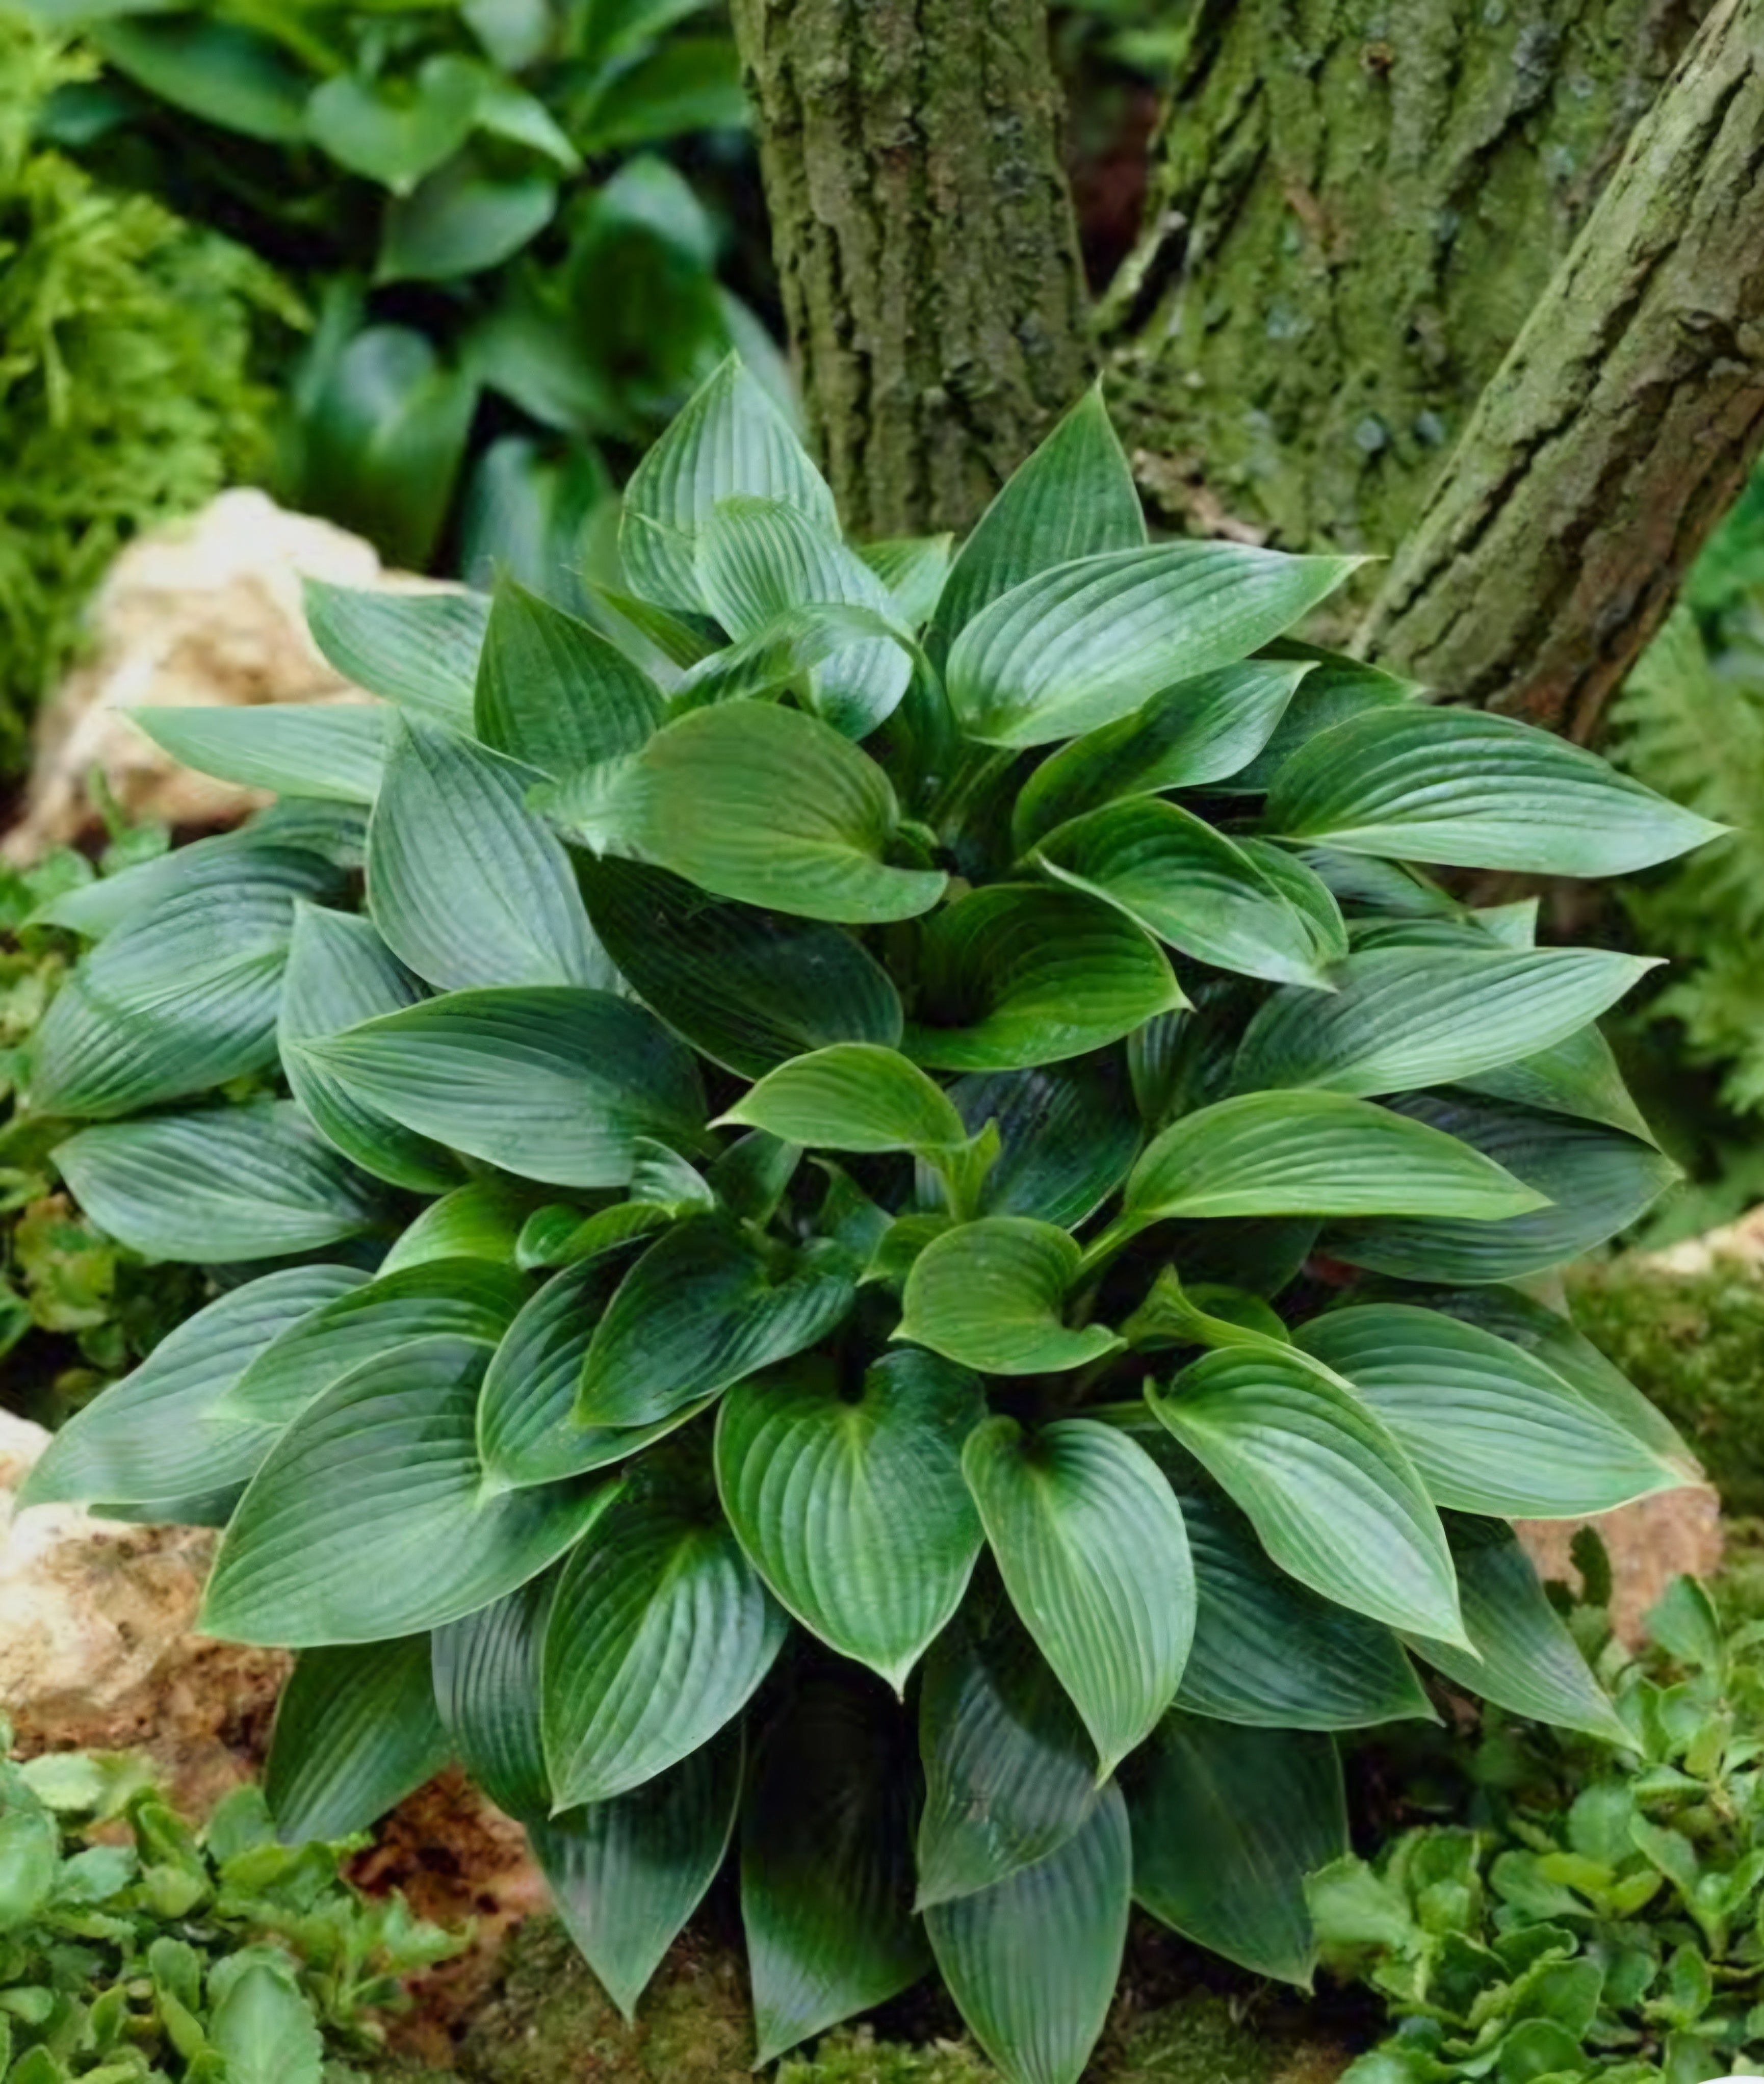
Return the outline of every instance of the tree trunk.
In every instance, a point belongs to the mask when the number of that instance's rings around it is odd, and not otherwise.
[[[1487,391],[1379,597],[1364,636],[1373,650],[1443,691],[1584,737],[1670,606],[1685,569],[1736,496],[1764,438],[1764,0],[1721,0],[1655,108],[1642,122],[1565,265],[1551,282]]]
[[[1635,121],[1649,105],[1709,0],[1202,0],[1158,146],[1146,236],[1104,314],[1116,377],[1111,395],[1129,432],[1142,485],[1168,521],[1209,534],[1224,527],[1287,545],[1393,551],[1406,536],[1442,462],[1575,234]]]
[[[999,485],[1082,388],[1088,374],[1082,269],[1059,149],[1059,98],[1049,57],[1045,0],[735,0],[734,19],[748,89],[759,121],[762,168],[787,317],[799,363],[812,433],[849,526],[871,537],[969,527]]]

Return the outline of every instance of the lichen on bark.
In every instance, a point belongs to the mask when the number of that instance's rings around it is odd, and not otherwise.
[[[965,527],[1083,386],[1089,369],[1082,269],[1059,148],[1059,96],[1049,55],[1045,0],[735,0],[734,17],[759,141],[785,311],[800,367],[812,434],[850,527],[871,537]]]

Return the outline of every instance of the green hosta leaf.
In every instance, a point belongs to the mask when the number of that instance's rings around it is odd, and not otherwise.
[[[1028,1435],[1012,1419],[992,1418],[969,1437],[963,1466],[1011,1602],[1078,1709],[1100,1757],[1100,1781],[1144,1738],[1175,1696],[1195,1625],[1195,1583],[1181,1513],[1168,1485],[1149,1456],[1122,1434],[1087,1419],[1061,1420]]]
[[[1078,560],[1032,578],[994,600],[964,628],[950,650],[947,673],[949,697],[966,734],[985,742],[1008,746],[1037,745],[1092,731],[1131,714],[1168,684],[1237,661],[1297,620],[1357,566],[1357,558],[1300,557],[1222,542],[1188,541],[1137,548]]]
[[[625,490],[619,542],[620,553],[633,593],[664,608],[702,614],[709,611],[693,566],[697,534],[720,500],[741,494],[778,499],[796,506],[812,521],[836,536],[839,525],[833,496],[778,409],[733,354],[698,392],[638,466]]]
[[[138,1368],[78,1411],[54,1434],[19,1492],[20,1507],[61,1502],[149,1503],[172,1501],[242,1480],[255,1467],[274,1436],[223,1408],[223,1398],[252,1360],[282,1332],[324,1304],[367,1281],[367,1274],[345,1267],[312,1266],[280,1270],[233,1290],[172,1330]]]
[[[247,1949],[222,1960],[212,1972],[209,1989],[214,2008],[208,2021],[210,2044],[223,2062],[227,2084],[322,2084],[325,2050],[311,2003],[297,1982],[293,1964],[278,1947]]]
[[[538,1190],[513,1180],[489,1178],[452,1190],[428,1206],[401,1235],[380,1266],[382,1275],[437,1259],[475,1258],[506,1264],[516,1264],[516,1245],[523,1225],[540,1197]]]
[[[419,719],[396,723],[390,735],[384,778],[370,821],[367,870],[368,909],[374,923],[395,954],[427,982],[444,991],[486,985],[605,985],[615,981],[611,965],[593,938],[565,851],[540,818],[525,807],[530,771]]]
[[[364,1171],[416,1192],[445,1192],[460,1180],[460,1163],[444,1146],[414,1133],[356,1099],[345,1085],[297,1047],[418,1002],[423,993],[365,918],[298,903],[278,1004],[278,1037],[284,1071],[295,1099],[324,1137]]]
[[[1035,862],[1063,883],[1097,896],[1197,961],[1267,980],[1312,988],[1325,985],[1311,926],[1250,855],[1220,832],[1176,804],[1145,796],[1105,807],[1055,829],[1039,845]]]
[[[705,1408],[706,1400],[693,1400],[649,1425],[583,1426],[575,1417],[583,1366],[596,1327],[618,1283],[621,1271],[597,1255],[567,1266],[528,1302],[499,1345],[487,1373],[478,1413],[478,1443],[490,1481],[515,1487],[553,1482],[629,1458],[688,1421]]]
[[[1543,1112],[1563,1113],[1618,1129],[1649,1143],[1656,1142],[1652,1129],[1630,1094],[1611,1047],[1597,1028],[1589,1024],[1546,1049],[1519,1061],[1460,1080],[1467,1091]]]
[[[553,1805],[543,1752],[540,1709],[541,1649],[558,1573],[551,1569],[496,1601],[435,1630],[430,1638],[433,1690],[437,1712],[465,1769],[477,1788],[507,1814],[531,1828],[549,1819]]]
[[[707,1216],[682,1222],[653,1243],[626,1276],[595,1332],[583,1370],[575,1418],[583,1426],[645,1426],[665,1420],[681,1409],[816,1344],[849,1314],[855,1290],[845,1255],[825,1243],[796,1252],[768,1240],[763,1248],[720,1218]]]
[[[945,644],[994,599],[1023,582],[1075,559],[1134,549],[1146,542],[1145,525],[1132,473],[1097,388],[1091,390],[1002,487],[958,553],[939,598],[934,630]]]
[[[1439,1519],[1417,1471],[1390,1430],[1342,1382],[1306,1356],[1264,1348],[1234,1347],[1210,1353],[1181,1371],[1168,1394],[1150,1397],[1154,1413],[1248,1515],[1271,1558],[1286,1572],[1327,1598],[1394,1626],[1456,1639],[1461,1634],[1451,1557]]]
[[[927,1790],[917,1836],[919,1908],[986,1889],[1042,1859],[1070,1839],[1091,1815],[1099,1798],[1094,1751],[1082,1722],[1060,1683],[995,1586],[970,1598],[928,1654],[919,1697],[920,1743]]]
[[[244,883],[280,884],[291,898],[322,899],[336,893],[342,884],[334,849],[320,845],[317,831],[293,826],[289,813],[303,807],[278,803],[238,830],[173,849],[130,867],[59,892],[36,906],[26,924],[60,926],[98,941],[173,899],[191,892],[223,893],[222,903]],[[336,818],[340,826],[358,819],[359,811],[316,803],[308,807],[315,820]]]
[[[1522,1059],[1563,1041],[1614,1003],[1654,964],[1652,959],[1592,950],[1558,948],[1521,951],[1452,947],[1382,948],[1353,954],[1330,972],[1335,991],[1326,1003],[1295,990],[1275,993],[1251,1021],[1240,1050],[1235,1078],[1243,1090],[1305,1086],[1367,1096],[1451,1082]]]
[[[948,1091],[969,1135],[977,1135],[990,1123],[998,1129],[1002,1148],[980,1191],[977,1214],[1033,1217],[1071,1229],[1082,1222],[1121,1184],[1143,1141],[1130,1084],[1116,1055],[1100,1055],[1026,1071],[973,1074],[956,1080]]]
[[[1418,684],[1353,657],[1283,637],[1262,648],[1265,659],[1304,664],[1309,668],[1267,742],[1252,763],[1232,777],[1234,790],[1266,792],[1281,766],[1303,745],[1326,729],[1368,711],[1413,703],[1424,691]]]
[[[931,1966],[922,1935],[910,1911],[910,1785],[905,1734],[897,1710],[871,1684],[830,1672],[806,1679],[763,1743],[742,1823],[741,1894],[761,2065],[837,2022],[884,2001],[917,1980]]]
[[[662,722],[665,709],[659,692],[648,677],[604,635],[506,578],[498,587],[479,662],[473,709],[476,733],[486,746],[545,775],[562,774],[638,751]]]
[[[843,1396],[836,1381],[805,1370],[746,1382],[731,1391],[718,1414],[716,1471],[724,1508],[743,1545],[780,1603],[825,1642],[903,1690],[910,1670],[957,1608],[982,1543],[980,1525],[961,1471],[961,1443],[986,1413],[976,1379],[926,1353],[910,1350],[887,1355],[867,1371],[860,1398]]]
[[[1339,1761],[1329,1736],[1288,1730],[1246,1730],[1172,1711],[1131,1764],[1127,1798],[1132,1821],[1134,1895],[1160,1921],[1250,1971],[1309,1987],[1316,1943],[1304,1889],[1306,1876],[1348,1853],[1346,1815]]]
[[[1282,767],[1271,784],[1266,815],[1268,830],[1347,852],[1547,875],[1599,877],[1627,874],[1676,856],[1716,836],[1720,829],[1653,793],[1592,754],[1550,733],[1482,711],[1414,705],[1380,709],[1334,726],[1311,739]]]
[[[1105,2023],[1120,1972],[1130,1910],[1133,1860],[1126,1808],[1117,1788],[1109,1785],[1084,1825],[1049,1855],[991,1887],[928,1908],[925,1924],[939,1966],[967,2025],[1010,2084],[1076,2084]]]
[[[394,198],[383,218],[375,283],[452,282],[490,269],[515,256],[545,228],[556,211],[558,189],[553,176],[528,163],[515,172],[499,172],[486,154],[469,145],[426,177],[407,196]]]
[[[1647,1144],[1587,1122],[1464,1095],[1425,1093],[1403,1096],[1393,1103],[1393,1113],[1460,1138],[1533,1188],[1546,1204],[1495,1224],[1449,1220],[1366,1222],[1329,1232],[1328,1249],[1346,1262],[1410,1279],[1470,1283],[1517,1279],[1571,1260],[1632,1223],[1680,1174],[1673,1162]]]
[[[897,1044],[903,1028],[900,998],[886,973],[853,937],[836,926],[719,900],[664,871],[610,857],[579,864],[580,883],[595,930],[623,976],[651,1008],[703,1054],[744,1078],[758,1078],[792,1057],[838,1041]]]
[[[298,1846],[315,1840],[335,1842],[367,1829],[442,1768],[451,1755],[451,1741],[437,1712],[428,1633],[388,1641],[304,1650],[280,1696],[265,1774],[264,1793],[283,1843]]]
[[[480,1260],[456,1258],[432,1260],[381,1274],[364,1285],[352,1286],[282,1331],[248,1365],[223,1396],[219,1410],[275,1430],[285,1427],[347,1374],[401,1345],[439,1333],[494,1345],[510,1324],[524,1300],[525,1284],[512,1268]]]
[[[552,1607],[542,1658],[544,1745],[556,1809],[612,1798],[642,1785],[697,1750],[737,1715],[773,1666],[788,1623],[711,1502],[651,1483],[619,1501],[569,1560]]]
[[[1164,688],[1131,715],[1085,735],[1042,762],[1024,786],[1013,814],[1014,843],[1024,850],[1066,821],[1116,800],[1205,786],[1235,775],[1258,754],[1312,666],[1308,663],[1250,658]]]
[[[529,1841],[549,1887],[558,1915],[592,1972],[627,2022],[668,1949],[699,1904],[722,1863],[733,1832],[742,1783],[743,1751],[739,1729],[730,1728],[672,1768],[629,1794],[528,1826]]]
[[[311,1252],[380,1226],[384,1215],[371,1183],[320,1140],[292,1103],[260,1101],[251,1105],[106,1125],[83,1131],[55,1149],[53,1161],[83,1210],[109,1235],[149,1258],[221,1262]]]
[[[894,1336],[922,1345],[960,1364],[991,1375],[1045,1374],[1077,1369],[1118,1349],[1123,1341],[1105,1325],[1067,1328],[1063,1317],[1066,1299],[1081,1272],[1082,1252],[1066,1231],[1029,1218],[999,1217],[959,1225],[933,1238],[915,1259],[906,1280],[902,1321]]]
[[[1165,958],[1146,934],[1110,906],[1077,892],[1002,883],[970,892],[935,915],[924,930],[920,956],[922,994],[903,1046],[918,1061],[936,1068],[968,1070],[1020,1070],[1083,1054],[1119,1040],[1156,1014],[1185,1003]]]
[[[1380,1624],[1319,1596],[1270,1562],[1249,1520],[1219,1493],[1194,1477],[1173,1480],[1190,1544],[1197,1581],[1198,1613],[1194,1639],[1177,1696],[1178,1707],[1235,1725],[1289,1730],[1325,1730],[1369,1727],[1397,1720],[1432,1716],[1427,1698],[1394,1637]]]
[[[221,1544],[201,1614],[203,1632],[235,1640],[292,1646],[376,1641],[439,1626],[519,1587],[573,1544],[606,1510],[617,1486],[558,1485],[533,1491],[489,1492],[475,1449],[474,1415],[489,1349],[479,1341],[440,1336],[412,1341],[379,1356],[334,1385],[285,1433],[245,1495]]]
[[[917,629],[930,620],[936,610],[951,567],[954,536],[947,533],[928,537],[893,539],[858,546],[858,553],[888,588],[895,619],[906,629]]]
[[[186,767],[244,786],[292,795],[370,805],[376,794],[382,769],[387,718],[384,711],[366,706],[291,703],[235,708],[209,705],[194,708],[144,707],[130,711],[131,718],[153,742]]]
[[[156,97],[227,130],[265,142],[290,145],[302,140],[310,76],[272,38],[234,23],[182,13],[159,20],[122,18],[95,9],[100,19],[89,25],[88,34],[108,62]]]
[[[1130,1176],[1125,1194],[1125,1218],[1135,1227],[1170,1218],[1351,1214],[1389,1210],[1457,1218],[1479,1226],[1540,1207],[1544,1197],[1482,1154],[1425,1123],[1346,1095],[1316,1092],[1253,1093],[1206,1107],[1177,1122],[1151,1142]]]
[[[1406,1448],[1436,1504],[1499,1517],[1575,1518],[1602,1512],[1684,1480],[1655,1459],[1627,1430],[1591,1404],[1541,1362],[1491,1332],[1431,1311],[1404,1305],[1372,1305],[1334,1312],[1306,1326],[1297,1336],[1301,1347],[1352,1384]]]
[[[796,1057],[770,1072],[722,1120],[769,1131],[779,1138],[808,1146],[859,1153],[950,1148],[966,1142],[967,1129],[948,1095],[914,1065],[890,1048],[867,1043],[843,1043]]]
[[[661,1203],[630,1201],[617,1204],[584,1218],[578,1209],[555,1205],[536,1209],[523,1225],[515,1245],[515,1260],[523,1268],[575,1265],[669,1227],[677,1211]]]
[[[452,156],[472,132],[491,77],[483,66],[468,58],[446,53],[430,57],[409,79],[370,79],[350,72],[335,74],[316,89],[307,103],[306,122],[313,141],[337,163],[401,195],[409,193],[418,180]]]
[[[910,679],[912,654],[888,616],[874,608],[844,605],[814,605],[782,609],[748,636],[707,658],[683,675],[672,699],[676,712],[738,700],[765,697],[799,687],[806,695],[820,684],[819,669],[832,662],[837,671],[846,656],[884,649],[900,659],[906,678]],[[854,705],[833,709],[818,701],[816,710],[847,737],[863,736],[864,709]]]
[[[353,1095],[415,1132],[525,1177],[576,1187],[617,1187],[631,1177],[634,1137],[698,1143],[704,1108],[696,1067],[689,1056],[642,1008],[605,993],[575,988],[534,987],[458,992],[369,1022],[325,1040],[302,1044],[303,1054],[337,1078]]]
[[[1457,1644],[1410,1637],[1414,1651],[1461,1687],[1511,1711],[1551,1725],[1577,1730],[1628,1748],[1634,1742],[1588,1667],[1569,1631],[1550,1602],[1528,1557],[1509,1527],[1495,1521],[1451,1515],[1447,1523],[1457,1572],[1465,1630],[1477,1654],[1474,1656]]]
[[[486,596],[458,589],[413,591],[350,589],[309,578],[304,585],[304,604],[312,639],[329,663],[347,680],[388,701],[466,731],[473,726],[473,693],[490,607]]]
[[[787,500],[737,497],[720,501],[702,520],[696,537],[695,569],[701,591],[713,614],[737,641],[757,638],[781,616],[810,606],[845,605],[869,611],[886,622],[893,605],[884,582],[833,532]],[[864,738],[897,707],[913,671],[911,655],[903,645],[884,634],[864,634],[815,662],[809,671],[807,694],[815,712],[849,738]]]

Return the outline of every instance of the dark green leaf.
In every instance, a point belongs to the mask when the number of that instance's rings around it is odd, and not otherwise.
[[[748,116],[732,45],[727,36],[702,36],[672,38],[643,54],[628,69],[621,69],[588,118],[583,150],[600,153],[675,138],[697,130],[740,128]]]
[[[918,1342],[960,1364],[991,1375],[1032,1375],[1062,1372],[1083,1366],[1118,1349],[1123,1342],[1113,1330],[1100,1324],[1070,1328],[1064,1321],[1066,1299],[1082,1270],[1081,1249],[1066,1232],[1052,1225],[1024,1218],[999,1217],[958,1225],[933,1237],[914,1261],[905,1281],[903,1319],[894,1336]]]
[[[969,1074],[948,1089],[968,1133],[977,1135],[990,1123],[996,1125],[1003,1147],[982,1188],[977,1214],[1032,1217],[1074,1229],[1118,1187],[1139,1150],[1143,1135],[1128,1081],[1115,1056],[1100,1055],[1024,1071]]]
[[[1618,1129],[1650,1143],[1656,1142],[1652,1130],[1629,1093],[1612,1048],[1596,1026],[1586,1026],[1545,1051],[1459,1081],[1467,1091],[1543,1112],[1563,1113]]]
[[[426,177],[409,195],[395,199],[384,215],[375,282],[447,282],[493,268],[519,252],[549,223],[557,208],[558,188],[554,176],[529,165],[517,172],[497,172],[486,155],[469,146]]]
[[[1304,664],[1308,669],[1265,746],[1250,765],[1233,777],[1234,790],[1266,792],[1278,769],[1302,746],[1321,731],[1368,711],[1413,702],[1423,692],[1419,685],[1355,658],[1283,637],[1262,648],[1265,659]]]
[[[304,584],[304,601],[309,628],[318,648],[337,671],[371,693],[463,731],[472,727],[473,692],[490,606],[483,595],[452,588],[411,592],[350,589],[309,578]]]
[[[549,1819],[553,1806],[543,1752],[540,1705],[541,1650],[558,1574],[552,1569],[485,1607],[436,1629],[430,1638],[434,1698],[441,1722],[473,1782],[503,1811],[531,1828]]]
[[[353,73],[336,74],[313,91],[306,107],[306,125],[315,142],[339,164],[401,195],[408,194],[418,180],[443,163],[464,143],[474,125],[491,76],[474,61],[450,53],[430,56],[409,79],[370,79]]]
[[[508,579],[498,586],[486,631],[476,687],[474,712],[476,733],[486,745],[545,775],[566,773],[638,750],[664,719],[664,709],[659,691],[641,670],[599,632]]]
[[[425,1633],[389,1641],[303,1650],[280,1696],[265,1773],[264,1792],[283,1843],[291,1845],[343,1840],[367,1828],[441,1769],[451,1755],[451,1743],[436,1709],[428,1634]]]
[[[250,28],[191,13],[163,19],[111,19],[91,25],[87,33],[108,62],[149,92],[179,108],[227,130],[275,145],[295,145],[303,138],[311,78],[273,40]]]

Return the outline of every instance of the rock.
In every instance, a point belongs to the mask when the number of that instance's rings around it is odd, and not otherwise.
[[[0,1411],[0,1696],[23,1751],[85,1747],[142,1750],[179,1805],[197,1815],[250,1773],[266,1739],[274,1701],[290,1662],[284,1654],[219,1643],[191,1633],[215,1539],[211,1530],[141,1527],[95,1519],[82,1507],[50,1505],[15,1516],[12,1496],[49,1438],[40,1427]]]
[[[142,536],[118,557],[88,610],[94,648],[39,713],[32,774],[21,818],[0,847],[9,861],[28,864],[53,845],[74,842],[97,822],[87,778],[95,767],[125,812],[182,827],[230,824],[269,799],[261,793],[194,774],[176,765],[127,720],[132,708],[363,700],[324,659],[307,635],[300,599],[304,576],[355,587],[433,588],[438,582],[384,571],[372,546],[324,521],[282,510],[260,490],[223,492],[193,517]]]
[[[1723,1540],[1719,1497],[1712,1486],[1698,1485],[1657,1494],[1588,1520],[1520,1522],[1516,1530],[1541,1578],[1559,1579],[1578,1589],[1580,1578],[1570,1560],[1571,1544],[1578,1528],[1589,1525],[1599,1533],[1609,1556],[1613,1575],[1612,1624],[1618,1637],[1634,1648],[1645,1637],[1645,1616],[1679,1574],[1712,1578],[1722,1562]]]
[[[1719,1264],[1734,1271],[1764,1270],[1764,1205],[1752,1209],[1736,1221],[1659,1252],[1632,1255],[1631,1263],[1643,1271],[1694,1277],[1715,1270]]]

